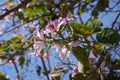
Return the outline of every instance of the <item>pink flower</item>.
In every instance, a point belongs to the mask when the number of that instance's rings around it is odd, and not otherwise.
[[[71,52],[71,51],[64,46],[59,45],[61,44],[55,43],[54,42],[54,47],[56,50],[56,51],[63,60],[64,60],[68,57],[70,56]]]
[[[45,44],[45,40],[44,36],[43,29],[35,31],[33,35],[34,37],[34,49],[35,49],[37,53],[35,54],[39,54],[43,48]]]
[[[78,70],[78,66],[74,66],[73,71],[73,72],[77,74],[79,71]]]
[[[78,66],[74,66],[73,69],[72,77],[75,77],[76,74],[79,73]]]
[[[34,43],[37,44],[41,45],[44,44],[44,39],[45,41],[44,34],[44,30],[43,29],[35,31],[33,35],[34,35]]]
[[[46,34],[51,33],[55,31],[58,31],[61,26],[66,24],[66,23],[71,19],[67,17],[65,18],[60,17],[59,19],[54,19],[56,20],[52,21],[49,23],[48,24],[45,28],[45,32]]]
[[[7,6],[5,5],[3,6],[2,7],[3,12],[4,11],[7,10]]]

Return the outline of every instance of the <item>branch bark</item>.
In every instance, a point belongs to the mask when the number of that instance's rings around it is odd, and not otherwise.
[[[18,9],[25,7],[28,3],[32,1],[33,0],[25,0],[23,1],[17,6],[11,9],[4,13],[5,14],[0,15],[0,20],[4,18],[6,16],[13,12],[18,11]]]

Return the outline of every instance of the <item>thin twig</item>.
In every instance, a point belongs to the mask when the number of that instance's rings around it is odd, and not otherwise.
[[[12,62],[15,68],[17,75],[17,80],[21,80],[20,79],[19,71],[15,62],[14,61],[13,59]]]
[[[119,12],[115,19],[113,23],[111,28],[113,28],[116,22],[120,15],[120,14]]]
[[[44,71],[45,69],[45,74],[47,78],[47,80],[51,80],[49,78],[48,70],[47,70],[45,62],[43,56],[41,57],[40,58],[43,65]]]

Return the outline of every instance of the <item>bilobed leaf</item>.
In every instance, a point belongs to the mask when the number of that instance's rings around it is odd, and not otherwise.
[[[101,23],[100,19],[92,17],[93,18],[91,18],[87,21],[86,26],[90,27],[94,29],[94,33],[101,31],[101,27],[103,26],[102,21]]]
[[[83,66],[89,66],[88,58],[88,54],[87,56],[85,49],[78,46],[79,47],[73,47],[72,50],[74,55],[77,59],[77,60],[83,64]]]
[[[94,28],[88,27],[82,24],[77,23],[75,22],[71,22],[70,24],[74,31],[75,32],[78,34],[85,36],[91,36],[89,35],[93,34],[94,30]]]
[[[120,36],[114,29],[110,28],[106,28],[104,29],[99,33],[97,33],[96,37],[98,42],[106,44],[114,44],[120,41]]]

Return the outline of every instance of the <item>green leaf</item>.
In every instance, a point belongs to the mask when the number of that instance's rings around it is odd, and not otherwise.
[[[9,1],[7,2],[3,3],[9,7],[12,7],[13,5],[13,3]]]
[[[4,55],[5,50],[6,52],[6,46],[5,48],[2,44],[0,47],[0,55]]]
[[[20,56],[20,57],[18,61],[19,65],[23,66],[21,65],[23,65],[25,61],[25,57],[24,56]]]
[[[73,47],[72,50],[74,55],[77,59],[77,60],[83,64],[85,66],[89,66],[88,58],[88,54],[87,56],[85,49],[78,46],[79,47]]]
[[[84,68],[84,65],[80,62],[78,62],[78,71],[82,73],[83,73],[84,69],[83,71]]]
[[[120,38],[120,36],[114,29],[108,28],[103,29],[100,33],[97,33],[96,37],[98,42],[105,44],[114,44],[118,42],[119,42]]]
[[[97,57],[99,53],[101,53],[103,50],[104,46],[102,44],[98,43],[94,43],[93,48],[92,50],[94,55]]]
[[[85,36],[91,36],[89,35],[93,34],[94,30],[93,28],[85,26],[85,25],[74,22],[71,22],[70,24],[74,31],[75,32],[78,34]]]
[[[87,21],[86,26],[90,27],[94,29],[94,33],[101,31],[101,27],[103,26],[102,21],[101,23],[100,19],[92,17],[93,18],[91,18]]]
[[[19,18],[24,20],[24,16],[22,12],[17,12],[16,14]]]
[[[21,42],[17,43],[13,43],[11,47],[11,50],[14,51],[18,50],[21,46]]]
[[[0,80],[10,80],[8,79],[4,76],[3,72],[0,72]]]
[[[109,0],[99,0],[96,6],[92,12],[93,17],[94,16],[98,16],[98,12],[101,12],[105,10],[105,8],[109,6]]]
[[[85,0],[86,3],[88,3],[92,0]]]

